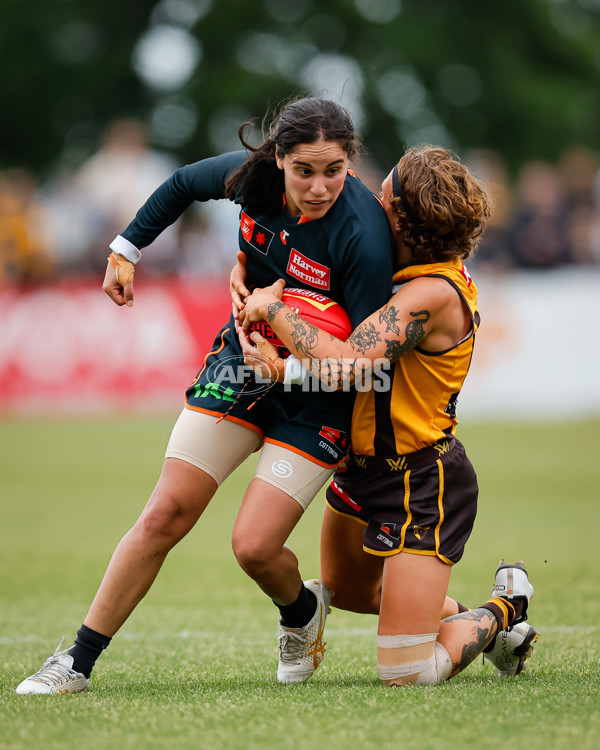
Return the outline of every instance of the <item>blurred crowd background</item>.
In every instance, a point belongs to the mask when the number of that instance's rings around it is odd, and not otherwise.
[[[4,284],[31,285],[78,275],[100,275],[105,268],[109,242],[126,227],[151,191],[170,175],[179,164],[171,154],[151,148],[145,126],[135,119],[120,119],[112,122],[103,134],[101,147],[76,169],[53,175],[42,184],[28,167],[13,166],[0,172],[0,282]],[[513,180],[500,153],[487,149],[469,150],[462,158],[487,184],[495,204],[492,222],[471,265],[485,271],[506,271],[522,269],[552,269],[564,266],[600,266],[600,164],[593,150],[584,146],[573,146],[562,152],[556,162],[535,159],[524,163]],[[207,205],[195,204],[146,251],[138,273],[153,277],[218,278],[227,275],[235,259],[237,227],[234,207],[219,201]],[[383,175],[366,158],[357,165],[357,171],[375,192]]]
[[[473,265],[494,270],[600,266],[600,0],[506,0],[502,3],[477,5],[451,0],[296,0],[293,4],[272,0],[227,0],[141,0],[124,4],[116,1],[30,0],[25,14],[20,0],[4,0],[0,12],[2,73],[4,104],[0,125],[0,287],[46,283],[69,276],[103,273],[110,240],[126,227],[143,201],[176,167],[238,146],[237,129],[244,120],[253,120],[257,140],[264,114],[292,96],[311,94],[333,98],[349,109],[363,138],[366,153],[355,169],[374,190],[405,148],[420,143],[441,144],[458,154],[487,184],[496,204],[493,221]],[[146,252],[138,273],[156,277],[214,278],[227,273],[236,254],[236,212],[224,201],[194,206]]]

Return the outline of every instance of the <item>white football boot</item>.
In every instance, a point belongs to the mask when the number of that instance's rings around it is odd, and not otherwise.
[[[512,624],[514,625],[527,619],[527,607],[534,593],[534,588],[529,581],[526,569],[522,561],[515,563],[507,563],[501,559],[495,575],[495,581],[492,591],[491,597],[503,597],[509,599],[525,598],[527,603],[524,608],[523,615]]]
[[[510,629],[499,632],[496,636],[492,650],[484,654],[484,658],[497,668],[499,676],[518,675],[526,668],[526,662],[532,654],[533,647],[539,636],[536,630],[525,622],[521,622]]]
[[[82,692],[86,691],[89,683],[89,678],[73,670],[73,657],[69,655],[68,650],[59,651],[63,641],[61,640],[54,654],[46,660],[40,670],[20,683],[16,689],[16,693],[24,695],[59,694]]]
[[[277,673],[278,682],[285,684],[303,682],[309,679],[318,667],[324,656],[325,648],[323,637],[325,622],[329,609],[332,593],[325,584],[317,580],[304,581],[304,585],[317,597],[317,607],[314,615],[307,625],[301,628],[290,628],[279,625],[279,661]]]
[[[497,668],[499,676],[518,675],[525,669],[525,663],[531,656],[533,649],[533,645],[539,638],[538,632],[532,627],[526,624],[527,614],[527,607],[534,593],[534,588],[529,581],[526,569],[522,561],[515,563],[510,563],[500,560],[495,576],[495,581],[492,590],[492,597],[503,597],[509,600],[521,598],[527,600],[521,617],[513,623],[511,627],[497,633],[492,649],[484,654],[484,658]]]

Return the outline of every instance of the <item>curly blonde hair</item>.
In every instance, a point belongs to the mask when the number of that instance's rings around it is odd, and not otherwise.
[[[400,233],[402,241],[411,249],[414,261],[429,262],[451,259],[455,257],[466,259],[475,253],[491,214],[491,200],[482,186],[458,158],[442,147],[426,145],[408,149],[397,165],[398,175],[404,197],[393,197],[390,202],[403,224]]]

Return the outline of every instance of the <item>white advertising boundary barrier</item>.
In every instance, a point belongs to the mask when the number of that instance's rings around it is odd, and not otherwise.
[[[458,417],[472,419],[541,420],[553,421],[575,418],[597,418],[600,414],[600,269],[569,269],[546,272],[523,272],[511,275],[485,276],[476,280],[479,291],[479,305],[482,321],[478,334],[472,366],[458,404]]]

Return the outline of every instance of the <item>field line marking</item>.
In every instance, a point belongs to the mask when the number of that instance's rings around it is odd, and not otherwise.
[[[195,631],[183,630],[176,633],[168,632],[160,632],[152,634],[142,633],[124,633],[119,636],[125,640],[139,641],[148,640],[177,639],[186,640],[194,638],[199,639],[214,639],[223,637],[223,632],[207,631]],[[587,632],[591,633],[600,631],[600,625],[552,626],[544,627],[538,625],[540,634]],[[349,636],[366,635],[371,636],[376,634],[376,627],[371,628],[358,628],[344,629],[328,628],[328,634],[338,636]],[[22,636],[8,636],[0,637],[0,646],[31,642],[38,642],[48,640],[39,636],[29,634]],[[268,637],[269,634],[264,631],[257,631],[249,634],[246,630],[246,637],[251,639]],[[232,633],[231,638],[238,638],[238,634]]]

